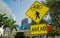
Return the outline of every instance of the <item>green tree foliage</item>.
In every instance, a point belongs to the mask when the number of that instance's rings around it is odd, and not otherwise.
[[[25,37],[23,32],[17,32],[14,38],[24,38]]]
[[[1,14],[0,12],[0,28],[3,24],[4,26],[4,19],[6,15],[5,14]]]
[[[51,8],[50,13],[51,17],[52,21],[51,19],[52,23],[51,24],[53,25],[60,26],[60,1],[52,0],[48,1],[46,2],[48,2],[47,5]]]
[[[0,27],[3,26],[4,32],[4,38],[5,38],[5,33],[6,27],[8,27],[7,23],[8,19],[9,18],[5,15],[7,14],[4,14],[0,13]]]
[[[46,0],[46,4],[48,6],[52,9],[50,9],[50,16],[51,16],[51,24],[50,24],[52,29],[51,31],[51,35],[53,31],[54,35],[57,35],[59,32],[58,30],[60,29],[59,27],[60,27],[60,1],[59,0]],[[54,28],[56,28],[54,29]],[[57,33],[57,34],[56,33]]]
[[[10,27],[10,34],[13,34],[12,33],[13,28],[14,29],[17,30],[16,20],[15,22],[14,20],[9,18],[9,17],[6,16],[6,14],[0,14],[0,27],[3,26],[4,32],[3,36],[4,34],[4,38],[5,38],[5,34],[7,26],[9,29]],[[12,36],[13,35],[11,35],[11,36]],[[11,37],[10,36],[10,38],[11,38]]]
[[[12,19],[10,19],[8,23],[8,27],[10,28],[10,38],[12,38],[12,32],[14,28],[17,32],[17,28],[16,21],[15,21]]]

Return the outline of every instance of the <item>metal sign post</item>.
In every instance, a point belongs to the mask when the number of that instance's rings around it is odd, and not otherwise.
[[[40,38],[40,34],[39,37],[37,38]]]
[[[32,35],[30,33],[30,38],[32,38]]]

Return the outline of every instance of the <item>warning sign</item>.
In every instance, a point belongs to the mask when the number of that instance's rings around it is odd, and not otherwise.
[[[27,12],[26,15],[36,22],[37,23],[39,23],[42,19],[49,9],[48,7],[43,4],[42,4],[38,2],[36,0]]]
[[[40,24],[36,25],[31,25],[30,29],[30,33],[33,34],[47,34],[47,28],[46,24]]]

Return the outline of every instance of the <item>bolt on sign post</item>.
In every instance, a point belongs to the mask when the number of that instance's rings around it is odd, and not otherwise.
[[[45,15],[49,9],[48,7],[43,4],[39,3],[41,2],[35,1],[26,13],[27,16],[31,18],[31,19],[37,23],[41,22],[42,19]]]

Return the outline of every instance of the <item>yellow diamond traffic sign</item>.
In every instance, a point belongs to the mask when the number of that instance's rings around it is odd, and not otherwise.
[[[47,34],[47,26],[44,22],[44,24],[32,25],[30,27],[30,34],[34,34],[32,35],[37,34]]]
[[[39,3],[40,2],[35,1],[28,11],[26,13],[27,17],[28,16],[33,20],[38,23],[40,22],[49,9],[48,7],[43,4]]]

